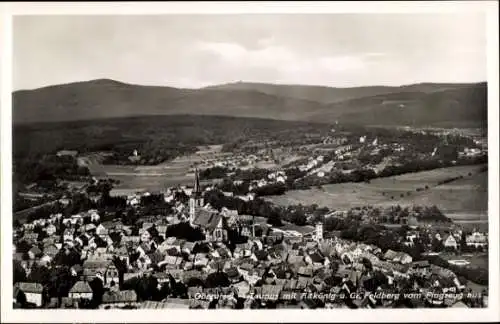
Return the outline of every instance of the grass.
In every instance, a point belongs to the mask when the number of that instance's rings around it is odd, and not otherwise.
[[[171,161],[152,166],[136,166],[106,165],[100,164],[97,160],[93,159],[89,166],[91,173],[99,177],[110,177],[121,182],[115,187],[118,189],[139,189],[146,188],[147,190],[156,191],[164,189],[168,187],[179,185],[192,185],[194,180],[194,176],[190,171],[192,164],[201,160],[200,156],[196,153],[205,153],[207,148],[202,148],[199,152],[185,156],[177,158]],[[211,183],[214,181],[210,180],[201,183]],[[216,151],[218,146],[214,146]]]
[[[487,219],[487,173],[475,174],[481,167],[480,165],[445,168],[392,177],[375,179],[369,183],[347,183],[328,185],[324,185],[322,189],[297,190],[288,192],[284,195],[267,198],[280,205],[304,204],[303,205],[315,204],[337,210],[346,210],[354,207],[367,205],[384,206],[399,204],[403,205],[435,205],[443,211],[462,220],[466,219],[483,220]],[[436,186],[438,181],[463,174],[464,178],[445,185]],[[425,187],[429,186],[428,190],[417,192],[416,189]],[[473,175],[468,177],[470,171]]]

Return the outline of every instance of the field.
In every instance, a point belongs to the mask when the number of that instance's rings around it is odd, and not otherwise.
[[[98,178],[110,177],[121,182],[116,186],[116,189],[131,189],[157,191],[173,186],[180,185],[192,185],[194,180],[194,175],[191,170],[194,163],[202,160],[204,155],[211,153],[217,153],[221,150],[219,145],[207,147],[200,147],[199,151],[193,154],[187,156],[179,157],[171,161],[152,166],[134,166],[106,165],[100,164],[94,153],[91,157],[84,158],[91,173]],[[212,183],[218,180],[209,180],[201,183]]]
[[[366,205],[385,206],[398,204],[402,206],[417,205],[435,205],[439,208],[449,217],[457,221],[487,222],[488,197],[487,192],[487,172],[477,174],[482,165],[474,166],[462,166],[446,168],[372,180],[371,183],[347,183],[326,185],[321,189],[297,190],[288,192],[281,196],[268,197],[274,202],[281,205],[304,204],[315,204],[337,210],[346,210],[353,207]],[[465,178],[442,185],[436,185],[440,180],[461,175]],[[424,188],[426,185],[430,189],[417,192],[416,188]],[[473,175],[468,176],[469,172]]]
[[[470,261],[471,265],[476,266],[482,268],[488,269],[488,254],[486,253],[463,254],[462,255],[447,254],[443,253],[439,255],[446,260],[457,260],[457,259]]]

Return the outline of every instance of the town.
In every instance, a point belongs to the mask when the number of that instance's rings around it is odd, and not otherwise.
[[[224,145],[218,153],[206,152],[185,170],[190,183],[151,190],[121,189],[112,176],[95,176],[78,162],[79,152],[64,149],[43,159],[57,175],[51,181],[37,181],[20,186],[14,201],[14,308],[140,309],[145,308],[232,309],[253,308],[407,308],[430,307],[486,307],[488,303],[488,269],[471,264],[464,256],[483,256],[488,250],[488,231],[477,227],[466,226],[451,219],[434,205],[399,206],[396,200],[431,191],[432,187],[467,179],[487,171],[487,147],[484,141],[468,134],[451,134],[436,130],[348,130],[337,124],[323,135],[290,140],[287,147],[281,140],[256,147],[254,143]],[[292,191],[342,183],[363,183],[409,173],[470,165],[483,166],[475,171],[445,178],[397,195],[384,193],[385,205],[366,205],[347,208],[331,208],[320,204],[280,206],[271,199]],[[132,164],[140,159],[141,149],[130,152]]]

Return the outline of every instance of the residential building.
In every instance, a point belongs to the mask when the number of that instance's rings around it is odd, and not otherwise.
[[[31,303],[37,306],[37,307],[41,307],[43,303],[43,293],[44,289],[42,284],[38,283],[28,282],[20,282],[15,285],[15,287],[16,287],[25,294],[26,300],[29,303]]]
[[[77,281],[70,290],[68,296],[71,298],[76,300],[80,299],[84,299],[91,300],[93,296],[93,292],[89,284],[85,281]]]
[[[446,248],[458,249],[458,243],[456,239],[453,235],[449,234],[443,241],[443,246]]]

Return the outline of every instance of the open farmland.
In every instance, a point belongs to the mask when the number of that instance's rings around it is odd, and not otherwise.
[[[268,198],[279,205],[308,204],[315,204],[337,210],[346,210],[353,207],[366,205],[385,206],[399,204],[403,206],[414,205],[435,205],[439,208],[449,217],[458,221],[473,221],[485,222],[487,218],[487,172],[478,173],[482,165],[461,166],[407,174],[393,177],[375,179],[368,183],[346,183],[326,185],[320,189],[298,190],[290,191],[281,196],[274,196]],[[436,185],[440,181],[457,176],[463,176],[464,178],[442,185]],[[418,188],[425,188],[427,185],[429,189],[416,192]]]
[[[220,146],[215,145],[208,147],[200,147],[199,151],[189,155],[176,158],[172,161],[166,162],[153,166],[111,165],[102,164],[93,156],[84,158],[91,173],[98,178],[109,177],[121,182],[116,186],[116,189],[131,189],[155,191],[164,189],[168,187],[180,185],[191,185],[193,182],[192,165],[196,162],[202,161],[204,156],[208,153],[212,153],[217,154],[220,150]],[[218,180],[209,180],[201,183],[212,183]]]

